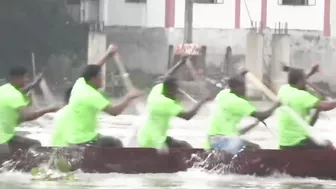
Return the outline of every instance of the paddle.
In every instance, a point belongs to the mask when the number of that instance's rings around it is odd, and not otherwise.
[[[287,112],[307,133],[310,138],[316,143],[321,145],[325,145],[326,144],[325,141],[322,141],[312,134],[312,127],[304,120],[293,110],[289,107],[287,105],[283,104],[281,108],[282,108],[282,110]],[[270,99],[275,102],[278,102],[279,100],[277,96],[270,90],[250,72],[245,73],[245,77],[257,87]]]
[[[120,58],[120,56],[118,52],[116,52],[113,57],[119,70],[120,74],[121,74],[126,87],[128,91],[130,91],[134,90],[134,88],[132,82],[129,77],[129,75],[126,71],[125,67]],[[141,121],[139,120],[137,120],[135,126],[131,127],[133,128],[133,130],[130,135],[125,138],[125,140],[124,144],[126,144],[126,146],[129,146],[133,144],[137,139],[137,133],[141,125]],[[145,105],[138,100],[136,100],[135,103],[136,110],[138,114],[141,114],[143,112],[145,112]]]
[[[178,91],[185,96],[194,103],[197,103],[197,100],[196,100],[188,94],[183,90],[179,88]]]

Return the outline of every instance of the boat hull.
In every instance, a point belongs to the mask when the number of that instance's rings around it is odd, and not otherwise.
[[[271,150],[243,151],[234,157],[226,152],[217,152],[213,153],[207,152],[202,149],[171,149],[169,154],[158,154],[156,150],[147,148],[108,148],[86,147],[84,148],[68,148],[58,149],[58,154],[70,161],[73,169],[80,169],[84,172],[91,173],[108,173],[112,172],[123,173],[172,173],[180,171],[185,171],[193,166],[222,173],[231,173],[263,176],[267,176],[276,173],[284,173],[292,176],[305,177],[314,177],[328,179],[336,179],[336,151],[330,150],[285,150],[287,151]],[[16,170],[29,171],[30,169],[48,161],[53,148],[41,147],[28,152],[24,150],[7,158],[1,157],[2,162],[9,158],[16,167],[5,165],[11,169],[15,168]]]

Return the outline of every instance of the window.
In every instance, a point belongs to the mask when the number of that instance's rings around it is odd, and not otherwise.
[[[280,5],[295,6],[314,6],[316,4],[316,0],[278,0],[278,4]]]
[[[147,3],[147,0],[125,0],[125,3]]]
[[[66,0],[67,4],[72,5],[80,5],[81,1],[79,0],[67,0],[67,2]]]
[[[195,0],[192,2],[196,3],[201,4],[223,4],[224,2],[224,0]]]

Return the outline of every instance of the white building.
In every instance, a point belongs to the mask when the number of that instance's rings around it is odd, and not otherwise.
[[[248,28],[251,26],[250,21],[261,23],[263,27],[274,28],[277,22],[288,22],[288,29],[311,30],[316,30],[323,31],[326,36],[336,36],[336,0],[221,0],[222,4],[194,4],[194,28],[216,28],[220,29],[243,28]],[[107,26],[123,25],[132,26],[178,28],[183,27],[184,21],[184,6],[185,0],[68,0],[73,6],[81,10],[76,12],[82,21],[89,22],[100,22]],[[295,5],[287,3],[297,3]]]

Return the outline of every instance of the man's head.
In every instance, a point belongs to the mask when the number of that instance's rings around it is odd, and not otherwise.
[[[82,75],[86,82],[90,83],[92,85],[97,88],[101,88],[103,84],[103,80],[102,76],[101,67],[97,65],[87,65]]]
[[[169,98],[175,100],[177,99],[178,90],[178,86],[177,81],[175,78],[171,77],[167,77],[163,82],[163,95],[164,95]]]
[[[306,77],[304,71],[301,69],[291,68],[288,73],[288,83],[293,86],[299,89],[303,89],[303,91],[306,87]]]
[[[246,91],[245,81],[244,76],[240,75],[233,77],[228,80],[228,84],[231,91],[236,94],[242,96],[244,96]]]
[[[29,80],[27,73],[28,73],[27,69],[25,67],[19,66],[14,66],[16,67],[12,67],[9,71],[9,79],[11,83],[18,87],[22,88],[26,86],[28,84]]]

